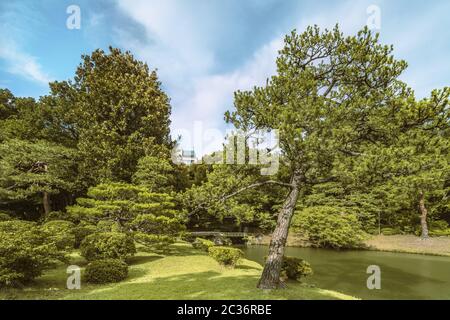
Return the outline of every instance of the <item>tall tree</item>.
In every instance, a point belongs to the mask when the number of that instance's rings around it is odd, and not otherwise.
[[[41,100],[48,110],[49,130],[60,133],[69,141],[75,141],[80,154],[79,172],[88,186],[107,180],[130,182],[135,171],[139,159],[146,155],[156,145],[172,146],[169,135],[170,109],[169,98],[162,90],[155,71],[150,71],[146,64],[135,59],[131,53],[111,48],[109,54],[97,49],[90,55],[83,56],[73,81],[56,82],[51,84],[51,95]]]
[[[395,113],[398,107],[398,102],[407,91],[406,86],[397,79],[406,66],[405,61],[396,61],[392,55],[392,47],[379,44],[378,35],[374,35],[366,28],[351,37],[344,37],[337,26],[334,30],[321,32],[318,27],[310,27],[302,34],[298,34],[294,31],[285,38],[285,46],[280,52],[277,62],[277,75],[271,78],[265,87],[256,87],[251,91],[235,92],[235,112],[226,114],[228,120],[241,129],[277,129],[279,133],[279,143],[291,175],[289,186],[290,190],[278,215],[277,224],[271,238],[268,257],[258,287],[265,289],[277,288],[280,284],[280,275],[285,245],[292,216],[297,201],[305,186],[333,178],[330,173],[333,166],[334,156],[339,153],[353,154],[360,152],[361,146],[381,140],[389,124],[387,117]]]

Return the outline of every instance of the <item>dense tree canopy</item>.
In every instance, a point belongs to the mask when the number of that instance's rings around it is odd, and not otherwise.
[[[169,97],[162,91],[155,71],[150,71],[147,65],[137,60],[128,52],[123,53],[118,49],[110,48],[110,54],[97,50],[90,55],[83,56],[73,81],[56,82],[51,84],[51,95],[43,99],[44,109],[49,109],[49,128],[55,132],[59,132],[68,138],[74,139],[80,155],[79,170],[83,180],[89,185],[108,180],[130,182],[140,158],[150,153],[153,147],[160,145],[172,146],[169,135],[170,113]]]

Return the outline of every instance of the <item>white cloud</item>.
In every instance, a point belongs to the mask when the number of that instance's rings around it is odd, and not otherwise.
[[[8,66],[7,69],[8,72],[21,76],[29,80],[40,83],[45,85],[52,81],[52,78],[42,71],[42,67],[37,63],[36,58],[25,53],[21,52],[11,49],[0,48],[0,58],[6,60]]]
[[[4,40],[0,47],[0,59],[5,60],[7,68],[6,71],[13,74],[18,75],[27,79],[41,84],[46,85],[53,79],[43,71],[41,67],[36,58],[22,51],[18,50],[14,42]]]
[[[231,72],[219,73],[212,72],[215,62],[212,48],[208,47],[209,37],[216,36],[209,28],[211,24],[207,19],[199,19],[198,15],[186,14],[182,2],[171,1],[157,2],[119,0],[119,7],[134,20],[144,26],[149,36],[149,44],[144,45],[131,36],[120,31],[117,34],[119,43],[131,50],[139,57],[147,61],[150,66],[156,66],[163,81],[171,96],[173,105],[172,126],[174,132],[180,129],[193,131],[195,121],[202,121],[204,128],[224,129],[223,114],[228,109],[232,109],[233,91],[249,89],[256,85],[263,85],[268,77],[275,73],[275,62],[278,50],[282,47],[283,38],[282,34],[266,43],[249,57],[246,63]],[[364,23],[366,11],[364,6],[360,6],[359,12],[354,4],[349,4],[336,11],[328,11],[332,13],[319,14],[301,21],[297,26],[300,31],[308,25],[316,23],[322,26],[333,27],[335,23],[344,18],[345,23],[344,29],[354,29],[354,25]],[[210,146],[214,149],[220,146]],[[212,150],[202,150],[207,153]]]
[[[22,50],[21,44],[26,42],[30,37],[30,32],[24,26],[28,20],[37,21],[39,25],[45,23],[41,15],[35,11],[29,12],[34,7],[22,3],[14,2],[6,3],[5,1],[5,6],[1,8],[0,19],[0,29],[2,33],[0,40],[0,59],[3,60],[6,72],[17,75],[26,79],[40,84],[47,85],[52,79],[48,74],[43,71],[41,66],[38,62],[37,58]]]
[[[213,42],[210,37],[225,36],[215,34],[213,24],[207,14],[200,14],[204,9],[199,6],[193,14],[192,10],[187,12],[185,2],[172,0],[153,2],[138,0],[133,2],[122,0],[118,0],[120,8],[130,17],[145,28],[148,36],[148,43],[144,44],[135,37],[120,30],[117,34],[119,43],[132,51],[140,58],[148,62],[151,67],[156,67],[165,87],[171,96],[173,105],[172,124],[173,133],[179,128],[193,132],[196,121],[202,121],[204,130],[211,128],[221,129],[225,135],[223,116],[224,111],[232,109],[234,91],[250,89],[256,85],[263,85],[268,77],[275,73],[275,61],[278,51],[283,45],[283,34],[269,40],[252,54],[243,64],[231,71],[221,72],[213,72],[219,61],[215,61]],[[322,28],[333,28],[337,22],[344,34],[353,34],[367,23],[367,8],[373,1],[351,1],[340,2],[321,9],[313,8],[298,13],[298,24],[291,27],[301,32],[309,25],[317,24]],[[377,1],[382,10],[382,36],[385,32],[390,42],[401,45],[399,52],[405,52],[420,45],[420,42],[411,37],[395,33],[392,28],[387,27],[387,17],[395,13],[395,8],[389,7],[386,1]],[[418,83],[415,74],[420,74],[426,66],[419,66],[411,72],[415,78],[417,87],[427,87],[429,83]],[[201,151],[206,153],[220,148],[220,142]],[[415,21],[407,21],[420,29],[422,24]],[[421,33],[425,39],[430,30],[426,27]],[[187,139],[182,147],[191,148]]]

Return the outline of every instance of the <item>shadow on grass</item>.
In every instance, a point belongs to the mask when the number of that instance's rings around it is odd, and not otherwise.
[[[258,267],[245,265],[236,265],[235,269],[248,270],[262,270],[262,267]]]
[[[118,286],[99,293],[86,294],[82,299],[160,299],[164,300],[179,299],[238,299],[254,299],[256,295],[260,294],[256,288],[257,281],[259,277],[255,275],[229,276],[223,276],[221,273],[210,271],[205,272],[177,275],[152,279],[152,281],[144,283],[127,283],[119,284]]]
[[[207,253],[203,251],[196,249],[195,249],[192,247],[187,245],[185,246],[172,246],[170,255],[173,256],[188,256],[207,255]]]
[[[164,258],[164,256],[162,255],[140,255],[138,256],[134,256],[127,259],[127,263],[131,266],[143,264],[148,263]]]

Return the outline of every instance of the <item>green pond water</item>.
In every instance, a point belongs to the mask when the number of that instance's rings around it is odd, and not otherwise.
[[[315,285],[320,288],[337,291],[364,299],[450,299],[450,257],[368,251],[337,251],[322,249],[300,248],[288,247],[285,255],[302,258],[310,263],[315,274],[301,281]],[[248,246],[243,249],[247,259],[263,263],[268,251],[268,246]],[[380,267],[381,273],[381,289],[368,290],[367,285],[367,279],[372,274],[366,274],[369,265],[376,265]]]

